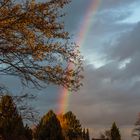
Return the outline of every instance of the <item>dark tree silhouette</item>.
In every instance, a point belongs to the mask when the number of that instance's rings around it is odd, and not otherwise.
[[[6,95],[2,97],[0,101],[0,136],[5,140],[31,140],[32,138],[32,136],[30,132],[28,130],[30,129],[26,129],[23,124],[21,116],[19,115],[16,107],[11,96],[7,95]],[[28,134],[28,135],[25,134],[29,133]],[[27,136],[29,137],[26,137]]]
[[[137,137],[138,139],[139,140],[140,140],[140,113],[135,124],[135,128],[133,129],[132,134],[133,137]]]
[[[86,138],[86,136],[85,127],[82,131],[82,138],[85,140]]]
[[[41,121],[39,123],[36,128],[35,137],[38,140],[64,140],[64,138],[62,132],[61,126],[59,120],[58,120],[56,115],[55,114],[51,109],[46,115],[42,117]]]
[[[30,102],[36,99],[36,96],[34,94],[26,93],[22,93],[21,91],[21,93],[17,95],[13,94],[9,91],[8,90],[6,87],[2,87],[1,89],[0,87],[0,101],[2,97],[6,95],[8,95],[12,97],[13,101],[15,104],[18,111],[21,116],[23,121],[34,122],[35,124],[38,120],[38,112],[34,107],[29,104],[29,102]]]
[[[118,127],[117,128],[115,121],[112,125],[110,132],[111,138],[111,140],[121,140],[121,137]]]
[[[60,118],[61,127],[62,127],[64,135],[65,135],[65,137],[69,139],[69,140],[74,139],[81,137],[82,139],[82,128],[80,122],[76,117],[70,110],[69,112],[68,112],[62,116]]]
[[[85,140],[90,140],[89,131],[87,128],[86,132],[86,136]]]

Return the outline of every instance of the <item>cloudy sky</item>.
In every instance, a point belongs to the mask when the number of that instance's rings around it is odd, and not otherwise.
[[[65,9],[67,15],[64,20],[65,20],[66,29],[69,31],[75,41],[78,37],[82,27],[86,19],[90,24],[82,41],[83,42],[80,47],[82,54],[85,58],[84,65],[84,77],[83,83],[84,85],[78,93],[71,93],[67,102],[65,105],[67,106],[67,110],[72,110],[76,115],[81,122],[85,127],[90,128],[91,137],[95,137],[105,130],[111,127],[112,122],[116,122],[121,131],[122,136],[124,140],[132,140],[131,135],[132,129],[137,117],[140,110],[140,21],[140,7],[139,9],[140,1],[138,0],[73,0]],[[46,112],[50,109],[57,110],[61,104],[60,105],[59,99],[61,94],[61,90],[55,86],[51,86],[47,88],[40,91],[33,90],[29,92],[36,92],[38,97],[37,103],[34,104],[42,114]],[[2,77],[1,81],[4,81],[10,89],[11,88],[14,92],[19,92],[19,88],[12,88],[17,86],[17,82],[12,82],[13,80]],[[89,10],[89,9],[93,3],[97,3],[99,1],[98,7],[96,7],[96,11]],[[86,17],[87,12],[90,15],[88,19]]]
[[[137,117],[140,110],[140,69],[140,21],[140,7],[139,9],[140,1],[138,0],[99,0],[99,4],[96,12],[91,10],[91,15],[89,19],[86,18],[87,11],[89,14],[89,9],[93,3],[97,4],[97,0],[93,2],[95,0],[77,0],[73,1],[67,10],[68,15],[66,18],[66,24],[68,29],[72,33],[77,37],[80,29],[85,22],[85,20],[89,20],[90,24],[90,29],[88,25],[87,27],[89,28],[84,38],[84,42],[82,43],[81,50],[85,58],[85,69],[84,74],[85,78],[83,82],[85,84],[81,89],[78,94],[71,94],[70,97],[68,106],[69,110],[72,110],[80,119],[83,124],[91,129],[92,136],[95,136],[106,129],[110,128],[113,121],[117,121],[116,122],[120,128],[123,139],[128,140],[132,140],[131,133],[134,123]]]

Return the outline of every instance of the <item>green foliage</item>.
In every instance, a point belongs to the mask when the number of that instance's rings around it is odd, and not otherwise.
[[[62,134],[61,126],[60,123],[55,114],[51,109],[44,117],[43,115],[43,117],[39,123],[36,129],[35,138],[38,140],[63,140],[64,138]]]
[[[120,132],[119,131],[118,126],[117,128],[115,121],[112,125],[112,127],[110,131],[111,135],[111,140],[121,140]]]
[[[31,140],[31,136],[29,139],[27,137],[26,139],[25,133],[26,133],[29,131],[25,129],[23,124],[21,116],[19,115],[15,104],[14,103],[12,97],[8,95],[6,95],[2,97],[0,101],[0,135],[6,140],[20,140],[18,139],[23,140],[21,139],[27,140]]]

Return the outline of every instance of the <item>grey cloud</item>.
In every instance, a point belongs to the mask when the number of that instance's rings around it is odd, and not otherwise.
[[[139,47],[140,41],[140,23],[138,23],[132,30],[128,31],[120,36],[117,40],[115,46],[114,44],[109,47],[104,49],[104,53],[106,53],[107,59],[108,60],[112,60],[115,64],[116,62],[116,70],[111,78],[113,79],[111,80],[132,80],[132,78],[135,82],[136,78],[138,81],[140,77],[140,71],[139,73],[140,65],[139,61],[140,59],[140,45]],[[124,68],[120,69],[119,70],[119,65],[125,61],[126,60],[128,60],[129,58],[129,62],[125,64]],[[110,67],[106,65],[107,68],[110,69]]]
[[[98,9],[98,13],[96,13],[96,18],[102,20],[108,21],[108,23],[112,23],[112,21],[119,21],[124,19],[128,17],[132,14],[133,9],[129,8],[130,5],[134,5],[134,3],[139,3],[139,1],[137,0],[135,2],[130,0],[123,0],[125,1],[119,0],[115,1],[109,0],[104,0],[100,2]],[[74,1],[74,0],[70,3],[71,4],[67,6],[65,10],[68,14],[65,18],[65,22],[68,28],[73,31],[78,28],[81,22],[87,19],[84,19],[85,16],[87,11],[89,10],[88,7],[92,5],[90,4],[93,4],[93,1],[95,1],[95,5],[97,0],[85,0],[87,1],[78,0]],[[108,17],[112,17],[111,21],[110,18]],[[92,10],[91,12],[93,12]]]
[[[133,30],[127,32],[123,35],[120,36],[120,38],[118,38],[117,43],[115,46],[111,46],[115,48],[111,48],[110,46],[109,50],[110,48],[111,55],[113,59],[116,58],[120,59],[121,60],[122,60],[133,57],[133,55],[137,54],[135,53],[140,53],[140,45],[139,47],[140,41],[140,23],[138,23]]]
[[[102,0],[101,3],[101,8],[105,10],[108,9],[112,9],[124,7],[125,8],[129,6],[130,5],[139,4],[140,3],[139,0],[131,1],[133,0],[122,0],[124,1],[120,0],[116,0],[118,1],[112,0],[105,0],[107,1]]]
[[[91,65],[86,66],[85,75],[86,78],[84,82],[84,86],[81,90],[79,94],[75,94],[70,96],[69,106],[69,110],[71,110],[75,112],[80,119],[82,123],[88,127],[93,128],[95,128],[95,132],[96,130],[96,126],[100,126],[105,127],[109,126],[114,121],[116,121],[118,125],[122,128],[128,125],[133,126],[134,123],[138,112],[139,112],[139,108],[140,94],[139,95],[140,88],[139,86],[140,82],[137,81],[132,79],[126,80],[122,80],[118,79],[114,81],[111,81],[112,77],[116,77],[113,75],[119,75],[119,71],[121,74],[121,69],[120,71],[117,67],[117,63],[115,67],[115,63],[111,63],[97,69],[95,68]]]
[[[100,52],[100,49],[105,48],[106,44],[107,41],[114,42],[115,39],[123,33],[131,29],[135,25],[126,23],[120,24],[119,22],[127,18],[133,13],[133,9],[129,9],[128,6],[135,2],[129,1],[128,1],[126,5],[126,1],[113,1],[107,0],[105,1],[106,2],[102,1],[97,13],[96,12],[96,16],[92,17],[91,18],[89,22],[92,23],[93,23],[88,34],[87,36],[86,34],[86,40],[84,45],[85,46],[81,48],[84,53],[88,58],[88,55],[92,54],[95,50]],[[80,31],[81,25],[86,20],[85,17],[86,13],[88,9],[87,8],[91,3],[92,2],[91,0],[85,1],[75,0],[77,1],[72,1],[72,3],[65,9],[68,14],[65,18],[65,21],[66,27],[70,33],[70,34],[74,34],[74,38],[78,36],[79,29]],[[119,5],[118,2],[121,3],[120,6],[120,8],[116,7]],[[124,9],[124,4],[126,9],[125,11]],[[107,5],[110,8],[106,8]],[[103,8],[102,6],[103,4]]]

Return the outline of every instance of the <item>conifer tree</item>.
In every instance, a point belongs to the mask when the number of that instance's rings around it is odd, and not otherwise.
[[[63,124],[62,128],[64,132],[66,137],[68,137],[69,140],[80,137],[82,137],[82,128],[80,122],[76,117],[70,110],[68,113],[67,111],[67,113],[63,115]]]
[[[89,131],[87,128],[86,132],[86,136],[85,140],[90,140]]]
[[[82,138],[85,140],[86,136],[85,127],[82,132]]]
[[[139,140],[140,140],[140,113],[138,117],[138,118],[135,124],[135,128],[133,129],[132,134],[133,137],[137,137],[138,139]]]
[[[11,96],[7,95],[6,95],[2,97],[0,101],[0,137],[1,135],[3,139],[8,140],[29,140],[33,139],[30,137],[30,138],[25,136],[25,134],[28,130],[26,132],[26,129],[24,127],[21,116],[19,115],[16,107]]]
[[[121,137],[118,127],[117,128],[115,121],[112,125],[110,132],[111,130],[110,134],[111,132],[111,140],[121,140]]]
[[[60,123],[55,114],[51,109],[47,114],[43,116],[36,129],[35,136],[36,139],[39,140],[63,140],[64,138],[62,134],[62,131]]]
[[[32,131],[26,124],[25,129],[25,134],[24,134],[27,140],[32,140],[32,136],[33,138],[32,134],[33,136]]]

